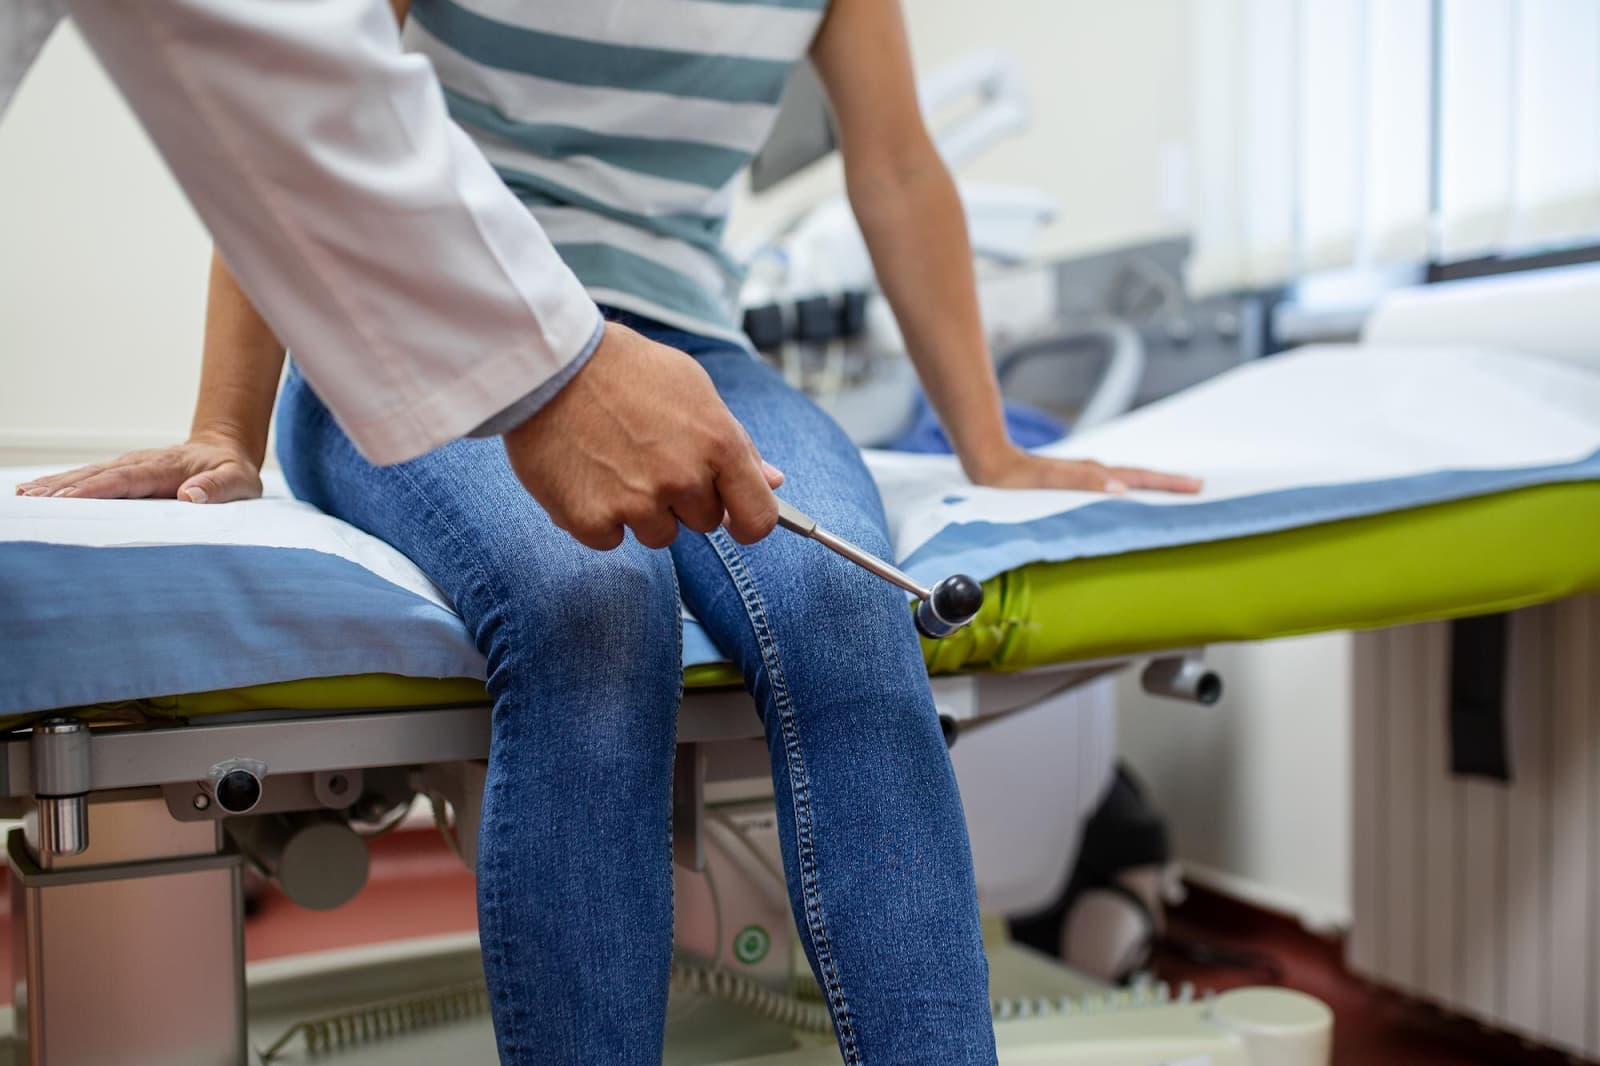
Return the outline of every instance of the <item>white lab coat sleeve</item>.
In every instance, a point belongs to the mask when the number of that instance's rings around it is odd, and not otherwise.
[[[527,210],[513,197],[469,138],[449,119],[437,80],[426,58],[402,52],[393,14],[382,0],[67,0],[64,5],[155,141],[237,278],[358,448],[376,464],[403,461],[473,430],[551,381],[592,348],[600,313]]]

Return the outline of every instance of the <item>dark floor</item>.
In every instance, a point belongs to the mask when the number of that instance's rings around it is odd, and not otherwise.
[[[1262,912],[1208,892],[1191,888],[1187,902],[1170,915],[1169,946],[1159,950],[1154,963],[1159,976],[1174,984],[1188,980],[1198,988],[1224,989],[1246,984],[1279,984],[1316,996],[1331,1007],[1335,1016],[1335,1066],[1554,1066],[1578,1061],[1560,1053],[1530,1048],[1520,1041],[1372,986],[1344,971],[1340,942],[1315,936],[1290,919]],[[1234,957],[1202,963],[1194,961],[1196,944],[1204,953]]]
[[[1574,1061],[1560,1054],[1530,1049],[1515,1040],[1375,989],[1343,972],[1338,943],[1311,935],[1290,920],[1260,912],[1201,890],[1171,915],[1171,947],[1160,950],[1155,961],[1158,976],[1175,984],[1188,980],[1198,988],[1222,989],[1247,984],[1278,983],[1315,995],[1333,1008],[1336,1019],[1335,1066],[1554,1066]],[[402,831],[374,840],[370,881],[354,902],[333,912],[307,912],[269,889],[247,927],[247,956],[253,960],[379,941],[466,931],[475,928],[473,878],[432,831]],[[10,972],[9,924],[0,920],[0,975]],[[1195,944],[1212,958],[1197,963]],[[2,997],[12,986],[8,977],[0,986]],[[0,912],[10,895],[0,892]]]

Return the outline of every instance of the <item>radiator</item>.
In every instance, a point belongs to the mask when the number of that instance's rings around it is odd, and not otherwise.
[[[1353,922],[1347,948],[1350,969],[1384,986],[1537,1042],[1581,1056],[1600,1059],[1600,597],[1586,597],[1516,612],[1508,619],[1504,694],[1510,782],[1452,775],[1448,713],[1452,627],[1444,622],[1359,634],[1354,647],[1353,792]]]

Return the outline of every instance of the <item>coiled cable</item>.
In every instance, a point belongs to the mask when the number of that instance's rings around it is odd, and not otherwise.
[[[488,990],[481,979],[318,1016],[295,1024],[260,1054],[263,1064],[282,1060],[297,1037],[302,1037],[306,1052],[322,1057],[420,1030],[478,1017],[489,1012]],[[752,978],[718,966],[676,959],[671,966],[671,988],[735,1005],[759,1017],[799,1032],[827,1034],[833,1030],[825,1005],[798,995],[778,991]],[[1050,1015],[1094,1014],[1191,1002],[1196,992],[1187,982],[1174,994],[1166,983],[1147,983],[1133,987],[1085,997],[1003,997],[993,1000],[990,1007],[996,1023]]]
[[[478,979],[410,995],[380,1001],[341,1011],[331,1012],[296,1023],[260,1054],[263,1064],[282,1059],[297,1037],[302,1038],[306,1053],[321,1056],[396,1037],[404,1034],[481,1016],[490,1009],[486,984]]]
[[[805,1001],[795,996],[774,989],[754,979],[718,966],[675,960],[672,966],[671,987],[675,990],[704,996],[737,1006],[767,1020],[798,1031],[821,1033],[832,1033],[832,1024],[825,1005]]]

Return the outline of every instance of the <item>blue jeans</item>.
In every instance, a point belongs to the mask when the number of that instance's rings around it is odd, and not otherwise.
[[[299,374],[291,368],[278,408],[278,454],[295,495],[391,543],[414,560],[451,599],[487,659],[494,728],[478,846],[479,929],[502,1063],[660,1063],[672,945],[671,787],[681,679],[679,595],[744,675],[767,735],[789,893],[805,951],[827,999],[844,1060],[854,1065],[994,1063],[995,1053],[973,873],[962,810],[905,596],[818,546],[780,531],[753,546],[684,530],[670,551],[647,550],[631,538],[609,553],[584,548],[555,526],[515,479],[498,439],[458,441],[403,465],[375,468],[361,457]],[[736,346],[626,316],[612,316],[698,359],[765,456],[788,475],[781,494],[834,531],[881,555],[890,553],[881,501],[855,447],[825,413]]]

